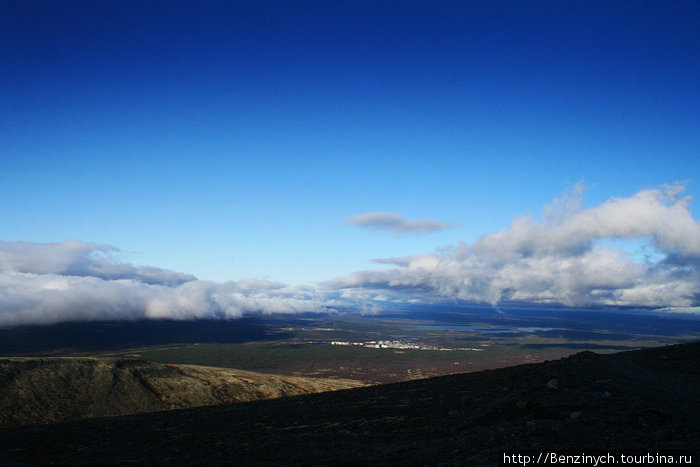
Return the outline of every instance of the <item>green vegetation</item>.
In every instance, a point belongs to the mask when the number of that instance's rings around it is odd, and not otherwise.
[[[266,399],[342,389],[361,386],[361,382],[338,379],[310,378],[265,374],[241,370],[190,365],[160,364],[136,358],[0,358],[0,386],[2,393],[0,400],[0,426],[51,422],[218,404]]]
[[[140,350],[138,355],[148,360],[164,363],[172,363],[193,364],[244,369],[277,369],[293,364],[309,362],[339,362],[343,361],[394,362],[411,361],[417,359],[461,360],[469,357],[477,352],[471,351],[450,351],[378,349],[355,346],[342,346],[326,344],[255,343],[257,344],[201,344]]]
[[[372,383],[381,383],[497,368],[560,358],[585,350],[607,353],[699,339],[692,322],[681,324],[648,316],[615,316],[620,321],[606,326],[595,313],[578,313],[579,322],[564,314],[552,317],[531,316],[524,312],[519,315],[490,317],[475,316],[473,320],[457,322],[390,318],[354,319],[334,317],[294,319],[271,319],[246,324],[238,322],[223,330],[207,322],[193,323],[183,328],[172,325],[159,328],[157,323],[148,323],[157,339],[129,339],[138,329],[122,323],[118,326],[99,328],[103,335],[112,336],[113,345],[99,350],[66,349],[62,355],[89,355],[136,356],[155,363],[202,365],[296,376],[347,378]],[[388,341],[393,348],[374,348],[365,346],[372,341]],[[331,345],[336,341],[358,345]]]

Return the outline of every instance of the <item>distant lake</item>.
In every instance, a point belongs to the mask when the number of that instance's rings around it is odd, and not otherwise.
[[[467,332],[490,333],[510,333],[514,332],[527,333],[545,332],[557,329],[558,328],[540,327],[503,327],[491,326],[469,325],[441,325],[414,325],[410,326],[411,329],[428,331],[432,330],[439,331],[456,331]]]
[[[422,331],[447,331],[502,335],[507,333],[518,334],[535,333],[544,337],[578,339],[622,339],[637,338],[641,335],[656,336],[677,336],[685,339],[696,339],[700,334],[700,315],[671,313],[642,309],[590,309],[533,307],[525,308],[499,308],[477,307],[444,306],[428,309],[414,309],[401,313],[387,313],[376,317],[412,321],[404,324],[404,328]]]

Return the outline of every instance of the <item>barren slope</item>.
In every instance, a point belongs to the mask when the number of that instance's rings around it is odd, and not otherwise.
[[[390,465],[502,465],[505,455],[561,453],[612,454],[620,466],[622,454],[692,455],[692,465],[698,465],[700,430],[700,343],[605,355],[586,352],[560,360],[502,369],[320,394],[47,425],[35,425],[0,429],[0,464],[14,465],[39,464],[82,465],[109,464],[167,465]]]

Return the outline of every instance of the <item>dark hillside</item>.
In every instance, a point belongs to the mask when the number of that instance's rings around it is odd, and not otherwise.
[[[342,379],[314,378],[275,375],[234,369],[191,365],[160,364],[136,358],[86,358],[82,357],[44,358],[0,358],[0,427],[37,423],[48,423],[98,417],[194,407],[288,396],[363,386],[360,382]]]
[[[696,343],[605,355],[584,352],[564,359],[503,369],[289,398],[40,426],[29,426],[0,430],[0,462],[11,465],[52,463],[65,464],[125,463],[188,464],[322,464],[495,465],[502,463],[504,454],[555,452],[630,454],[692,455],[696,464],[700,437],[700,344]]]

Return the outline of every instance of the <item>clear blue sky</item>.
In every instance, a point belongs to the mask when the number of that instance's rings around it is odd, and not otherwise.
[[[588,185],[583,207],[594,207],[612,197],[629,197],[641,190],[679,181],[697,198],[700,180],[700,3],[691,1],[404,2],[268,1],[159,2],[121,1],[3,1],[0,10],[0,241],[57,242],[71,239],[118,246],[124,261],[175,270],[211,280],[270,279],[296,284],[322,281],[378,266],[369,260],[425,253],[507,228],[517,216],[541,218],[543,207],[581,179]],[[443,230],[416,235],[393,234],[345,224],[350,217],[376,211],[395,213],[408,219],[457,224]]]

